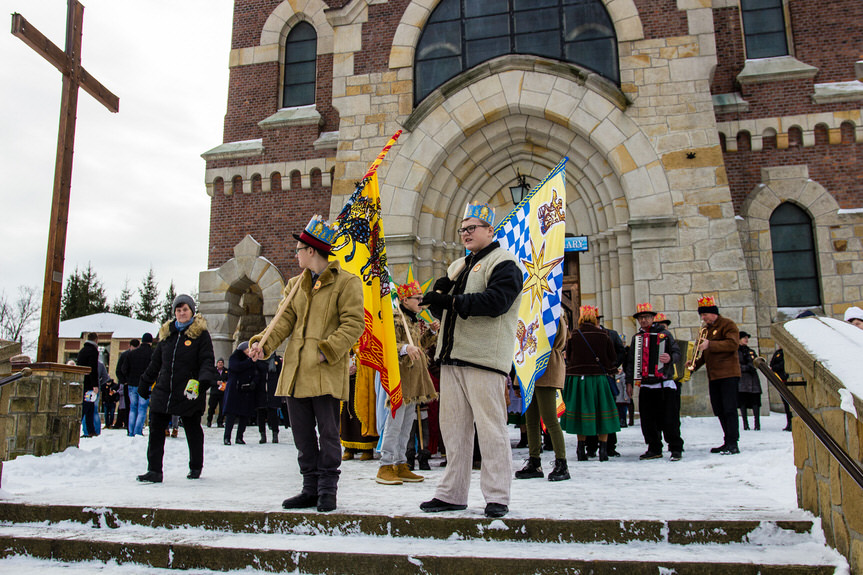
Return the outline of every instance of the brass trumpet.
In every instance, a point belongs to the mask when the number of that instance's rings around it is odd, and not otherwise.
[[[706,324],[703,324],[699,331],[694,347],[692,356],[686,364],[686,368],[690,371],[694,371],[696,363],[702,354],[701,345],[707,338],[708,331]]]

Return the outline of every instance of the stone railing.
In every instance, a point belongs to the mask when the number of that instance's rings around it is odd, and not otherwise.
[[[841,468],[837,461],[798,416],[793,421],[794,462],[797,469],[796,482],[798,505],[820,518],[827,542],[847,558],[853,573],[863,574],[863,489]],[[844,452],[859,465],[863,462],[863,422],[841,407],[840,391],[845,389],[844,384],[815,357],[781,324],[774,324],[771,329],[773,337],[785,350],[786,371],[790,374],[801,374],[808,384],[790,388],[792,392],[826,430]],[[858,416],[863,413],[863,401],[851,394],[851,400]],[[858,362],[858,357],[848,357],[849,362]]]
[[[12,374],[28,366],[31,371],[29,375],[0,388],[0,478],[2,478],[2,461],[9,461],[20,455],[30,454],[40,456],[63,451],[70,446],[77,446],[79,442],[83,391],[83,378],[90,368],[51,363],[19,364],[11,362]]]

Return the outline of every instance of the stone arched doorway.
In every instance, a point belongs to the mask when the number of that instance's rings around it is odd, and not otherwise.
[[[244,239],[234,247],[234,256],[217,269],[201,272],[199,279],[200,312],[207,319],[216,357],[227,358],[238,343],[261,331],[275,314],[285,285],[282,275],[273,264],[261,256],[262,246],[247,234]]]

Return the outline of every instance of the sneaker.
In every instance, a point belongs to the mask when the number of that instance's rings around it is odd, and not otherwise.
[[[680,461],[682,458],[682,452],[678,451],[672,451],[671,454],[670,461]]]
[[[163,480],[163,474],[159,472],[148,471],[147,473],[137,476],[137,481],[144,483],[161,483]]]
[[[399,472],[394,465],[382,465],[379,469],[375,481],[380,484],[389,485],[400,485],[403,483],[403,479],[399,476]]]
[[[193,480],[194,479],[199,479],[201,475],[201,469],[191,469],[187,475],[187,479]]]
[[[318,503],[318,495],[301,492],[301,493],[283,501],[282,505],[283,509],[299,509],[316,507]]]
[[[424,477],[416,474],[411,471],[406,463],[395,466],[396,473],[398,478],[405,482],[420,482],[424,481]]]
[[[515,472],[515,478],[517,479],[540,478],[545,477],[541,467],[541,461],[539,458],[529,457],[526,461],[525,465],[522,469]]]
[[[320,494],[317,499],[317,512],[329,512],[335,510],[337,506],[337,499],[335,494]]]
[[[549,481],[557,481],[568,480],[571,478],[568,469],[567,459],[556,459],[555,462],[554,469],[549,473],[548,478]]]
[[[466,509],[468,505],[462,504],[456,504],[450,503],[434,498],[420,504],[420,509],[423,511],[432,513],[437,512],[453,511]]]
[[[485,508],[485,516],[491,518],[499,518],[505,516],[508,512],[508,506],[503,504],[495,503],[488,503]]]
[[[710,449],[710,453],[715,454],[720,453],[724,453],[728,449],[726,445],[722,443],[722,445]]]
[[[662,458],[662,454],[648,450],[642,454],[639,458],[641,460],[649,460]]]

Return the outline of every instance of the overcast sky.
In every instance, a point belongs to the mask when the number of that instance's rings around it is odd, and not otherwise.
[[[84,0],[82,63],[88,72],[120,98],[120,113],[113,114],[80,89],[64,277],[90,263],[104,283],[110,303],[120,293],[126,279],[134,290],[152,265],[162,294],[173,278],[178,292],[196,291],[198,273],[206,268],[210,202],[204,188],[204,163],[199,154],[222,143],[223,121],[226,107],[232,7],[231,0]],[[11,33],[11,13],[20,12],[29,22],[62,49],[65,45],[66,0],[0,0],[0,11],[7,19],[0,33],[0,233],[0,290],[13,297],[20,285],[43,287],[61,92],[61,73]]]

